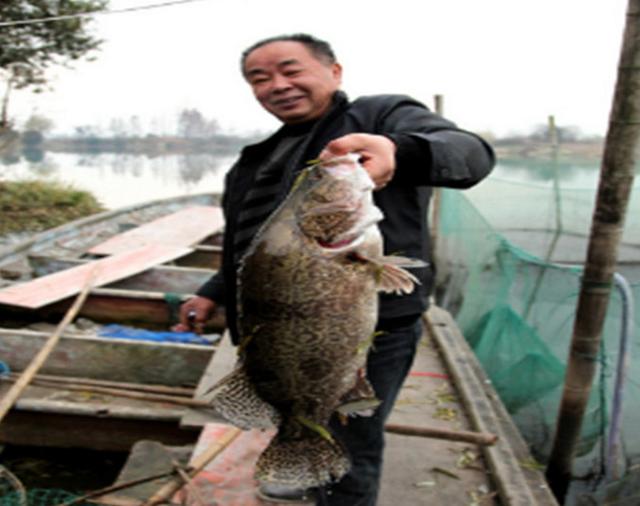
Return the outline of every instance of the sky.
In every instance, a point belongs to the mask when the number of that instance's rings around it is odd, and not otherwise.
[[[344,70],[342,89],[351,97],[381,93],[409,94],[431,107],[436,93],[444,96],[444,115],[465,129],[502,136],[527,132],[547,122],[548,115],[554,115],[558,125],[578,127],[583,134],[605,135],[612,98],[625,20],[626,1],[616,0],[324,0],[316,2],[283,0],[201,0],[146,10],[96,16],[91,31],[105,41],[94,62],[75,62],[72,69],[56,68],[50,73],[52,90],[39,94],[21,90],[13,95],[9,113],[20,123],[33,113],[52,118],[57,133],[70,133],[79,125],[109,125],[111,119],[138,116],[145,130],[165,131],[174,128],[178,112],[193,107],[209,118],[215,118],[226,131],[240,134],[271,131],[279,124],[257,104],[240,74],[238,61],[241,51],[261,38],[284,33],[306,32],[330,41]],[[168,0],[110,0],[109,8],[115,10],[160,3]]]

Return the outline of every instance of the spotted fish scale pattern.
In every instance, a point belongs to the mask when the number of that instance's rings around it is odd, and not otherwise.
[[[377,406],[377,400],[364,375],[368,349],[372,341],[377,318],[379,291],[410,291],[416,279],[400,267],[398,259],[384,258],[381,236],[376,224],[382,217],[372,200],[373,182],[352,155],[305,170],[283,203],[269,218],[250,245],[238,271],[238,328],[241,336],[240,355],[236,371],[214,389],[213,408],[241,427],[276,424],[279,431],[258,461],[256,476],[260,481],[295,487],[315,487],[341,477],[350,467],[349,459],[340,442],[329,432],[328,423],[334,412],[349,413]]]

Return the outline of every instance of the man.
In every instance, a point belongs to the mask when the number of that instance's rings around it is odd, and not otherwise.
[[[489,173],[494,163],[493,151],[481,138],[462,130],[409,97],[392,95],[364,97],[351,103],[340,90],[342,69],[328,43],[304,34],[267,38],[255,44],[242,54],[242,71],[259,103],[283,123],[283,127],[265,141],[245,148],[226,177],[223,204],[226,222],[222,269],[181,308],[181,331],[189,327],[188,314],[196,328],[202,325],[217,306],[224,305],[232,338],[237,343],[235,295],[237,263],[260,225],[286,195],[297,173],[311,159],[325,159],[355,151],[376,185],[374,200],[386,217],[379,225],[385,239],[385,253],[399,252],[404,256],[429,260],[429,237],[427,211],[432,186],[467,188],[477,183]],[[412,295],[381,295],[378,333],[368,359],[368,377],[381,403],[373,417],[353,417],[345,425],[334,419],[331,427],[349,450],[352,460],[352,471],[339,482],[316,494],[319,505],[372,506],[376,503],[382,463],[384,424],[414,358],[417,343],[422,333],[420,317],[426,308],[433,281],[433,270],[431,266],[413,271],[422,284]],[[295,491],[280,491],[285,496]]]

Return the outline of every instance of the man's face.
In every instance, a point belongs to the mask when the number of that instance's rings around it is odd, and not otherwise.
[[[250,53],[246,58],[243,70],[256,98],[265,109],[285,123],[294,124],[316,119],[323,115],[330,107],[333,94],[338,90],[341,80],[341,68],[339,64],[325,62],[318,59],[302,44],[294,41],[278,41],[261,46]]]

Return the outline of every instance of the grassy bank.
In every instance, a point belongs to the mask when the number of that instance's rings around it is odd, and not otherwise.
[[[32,181],[0,181],[0,235],[18,232],[34,232],[50,228],[75,219],[99,212],[104,209],[92,194],[76,189],[68,185],[56,182]]]

